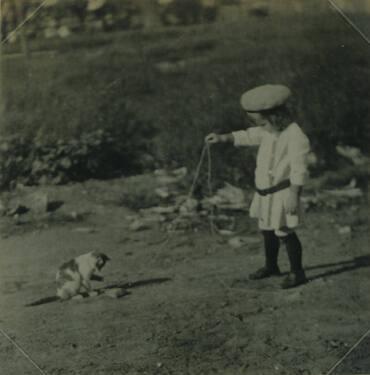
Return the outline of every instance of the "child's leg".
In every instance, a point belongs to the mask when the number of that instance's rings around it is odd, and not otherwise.
[[[277,264],[279,248],[280,244],[279,239],[276,235],[273,230],[269,231],[265,230],[262,233],[264,239],[265,255],[265,267],[270,270],[277,270],[278,268],[278,262]]]
[[[282,286],[284,288],[290,288],[304,283],[307,281],[305,275],[302,265],[302,246],[300,241],[296,233],[291,231],[285,232],[278,231],[277,233],[279,236],[282,242],[284,242],[286,246],[288,257],[290,265],[290,273],[287,278],[283,281]]]
[[[278,257],[279,247],[280,243],[278,238],[273,230],[262,230],[262,234],[264,239],[265,261],[265,267],[259,269],[255,272],[250,275],[250,279],[255,280],[264,278],[280,274],[280,271],[277,263]]]
[[[291,272],[297,272],[302,270],[302,246],[300,241],[296,233],[294,231],[281,239],[285,243],[289,260],[290,264]]]

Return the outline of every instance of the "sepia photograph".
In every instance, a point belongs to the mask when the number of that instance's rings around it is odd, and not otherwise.
[[[370,375],[370,211],[368,178],[370,174],[370,0],[0,0],[0,375]]]

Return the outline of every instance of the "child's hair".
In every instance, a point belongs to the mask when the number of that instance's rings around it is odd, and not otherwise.
[[[292,123],[293,119],[293,118],[292,114],[290,110],[286,105],[282,105],[282,106],[277,107],[270,110],[262,111],[261,114],[269,120],[272,125],[273,125],[280,131],[284,130],[288,125]]]

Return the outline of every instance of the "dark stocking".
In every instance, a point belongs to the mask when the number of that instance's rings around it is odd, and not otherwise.
[[[262,231],[263,237],[264,237],[265,255],[265,260],[266,264],[265,265],[268,270],[276,270],[278,267],[277,263],[279,248],[279,239],[274,232],[275,231]]]
[[[293,232],[284,237],[281,238],[283,242],[285,242],[286,247],[289,260],[291,269],[292,270],[290,271],[295,273],[302,270],[302,248],[301,243],[298,237],[295,232]]]

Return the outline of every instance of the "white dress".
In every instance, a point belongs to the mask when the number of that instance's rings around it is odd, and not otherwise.
[[[289,179],[292,185],[304,185],[307,175],[307,156],[310,150],[310,145],[307,137],[296,123],[292,123],[280,133],[275,133],[269,132],[260,127],[252,127],[245,130],[233,132],[234,142],[234,146],[259,146],[257,157],[257,164],[255,172],[255,184],[258,189],[265,189],[275,185],[284,180]],[[278,230],[284,228],[292,229],[298,226],[300,219],[300,213],[292,215],[286,213],[286,204],[289,194],[289,187],[272,194],[262,196],[256,192],[252,201],[250,209],[250,217],[258,219],[260,228],[266,230]]]

